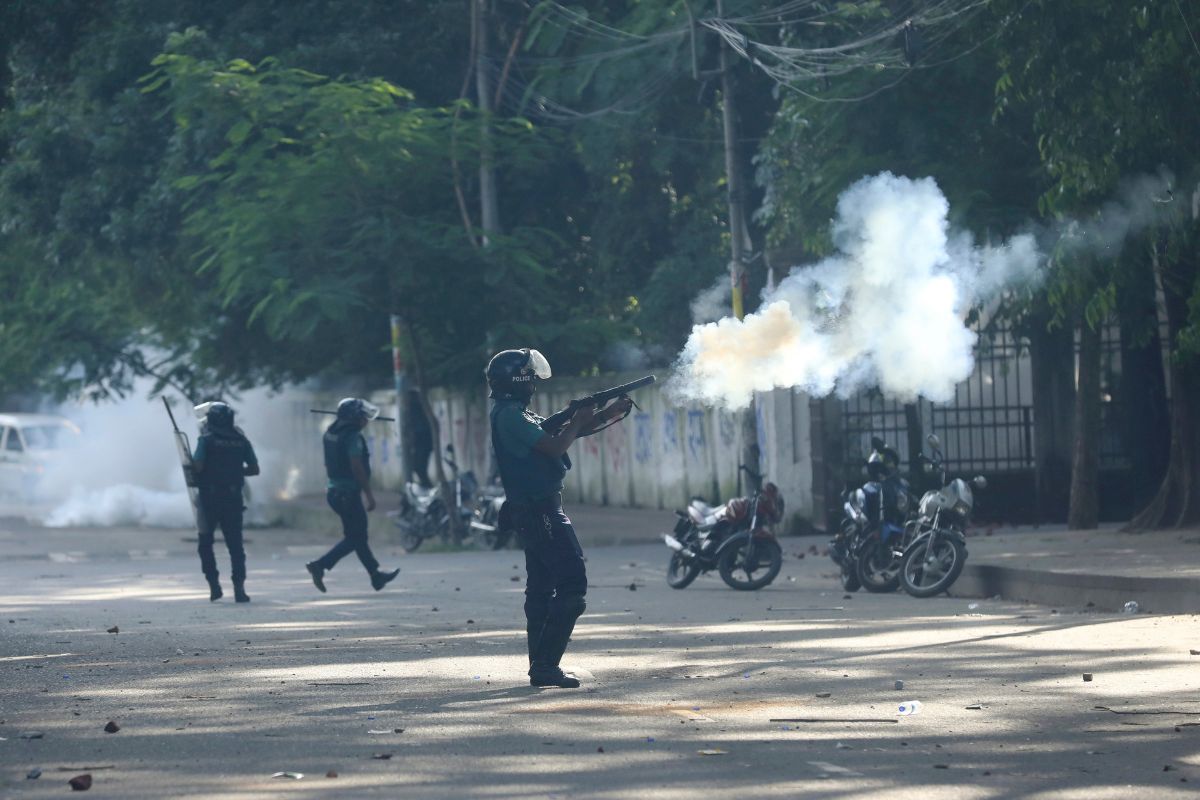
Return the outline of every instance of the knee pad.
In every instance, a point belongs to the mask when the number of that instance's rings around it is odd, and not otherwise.
[[[564,593],[558,595],[555,599],[555,609],[556,615],[564,619],[576,620],[586,609],[586,601],[583,593]]]

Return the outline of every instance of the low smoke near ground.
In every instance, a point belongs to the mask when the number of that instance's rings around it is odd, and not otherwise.
[[[963,321],[970,308],[1006,288],[1037,280],[1042,259],[1032,235],[1021,235],[995,246],[978,246],[968,233],[953,231],[948,224],[949,203],[932,178],[914,180],[885,173],[860,180],[840,196],[832,231],[837,254],[813,265],[794,268],[764,299],[759,310],[740,321],[730,317],[695,326],[680,357],[671,391],[681,400],[738,408],[747,406],[755,392],[794,386],[814,395],[849,394],[874,385],[890,396],[906,399],[921,395],[938,402],[952,398],[955,385],[970,375],[976,336]]]
[[[194,528],[195,524],[169,419],[160,399],[148,397],[149,383],[139,385],[124,399],[97,404],[83,403],[64,405],[54,412],[72,420],[82,431],[61,449],[48,455],[34,497],[42,523],[50,527],[131,526]],[[294,471],[278,466],[275,451],[256,433],[271,410],[271,397],[264,391],[254,391],[230,403],[238,413],[236,422],[253,442],[264,475],[249,478],[248,522],[262,515],[262,501],[287,490],[286,484]],[[175,402],[172,408],[180,428],[186,432],[194,451],[199,424],[189,403]]]

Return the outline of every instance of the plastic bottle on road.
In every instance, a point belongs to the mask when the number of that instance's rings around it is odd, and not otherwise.
[[[1134,614],[1138,613],[1140,609],[1139,604],[1135,601],[1130,601],[1125,603],[1123,609],[1124,613]]]
[[[902,716],[914,715],[920,712],[922,705],[920,701],[906,701],[898,705],[897,715]]]

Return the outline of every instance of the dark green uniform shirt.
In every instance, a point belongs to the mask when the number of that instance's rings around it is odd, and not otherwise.
[[[534,446],[546,433],[540,426],[541,418],[530,410],[520,400],[495,400],[491,414],[492,434],[502,481],[508,499],[521,502],[550,497],[562,491],[566,467],[563,460],[550,457],[535,450]]]

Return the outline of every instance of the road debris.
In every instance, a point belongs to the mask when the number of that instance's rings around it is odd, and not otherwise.
[[[768,722],[779,723],[871,723],[893,724],[898,723],[898,720],[891,718],[769,718]]]
[[[815,694],[815,697],[820,698],[827,698],[831,697],[831,692],[819,692]]]
[[[43,771],[39,768],[33,768],[26,774],[26,779],[31,780],[37,780],[41,775]]]
[[[894,683],[894,690],[900,691],[904,688],[904,680],[896,680]]]
[[[44,739],[44,733],[39,731],[28,731],[20,733],[18,738],[30,740],[39,739]]]
[[[897,716],[903,716],[914,715],[920,713],[922,706],[921,701],[906,701],[898,705]]]
[[[1093,673],[1083,673],[1082,678],[1083,682],[1092,682],[1093,678]]]
[[[114,721],[110,720],[105,726],[103,730],[107,733],[112,734],[117,732],[121,730],[120,726]]]
[[[637,586],[635,582],[631,582],[628,587],[629,591],[635,591],[637,590]]]
[[[91,773],[83,773],[70,779],[68,783],[72,790],[77,791],[85,791],[91,788],[93,780]]]
[[[326,778],[338,778],[338,773],[333,770],[329,770],[325,775]]]
[[[119,634],[119,628],[116,624],[106,630],[107,633],[114,634]]]
[[[374,753],[370,758],[377,760],[387,760],[392,758],[393,753]]]
[[[289,772],[277,772],[271,775],[271,779],[287,779],[298,780],[303,779],[304,775],[303,773],[287,771]]]
[[[1139,613],[1140,607],[1136,601],[1127,601],[1123,607],[1123,613],[1134,614]]]
[[[1093,709],[1108,711],[1115,714],[1146,715],[1185,715],[1189,716],[1197,714],[1195,710],[1159,710],[1155,709],[1149,710],[1120,710],[1101,705],[1096,705]]]
[[[983,710],[989,707],[987,704],[977,703],[965,707],[965,710]]]
[[[727,751],[720,749],[704,749],[696,751],[699,755],[711,756],[724,755],[729,753]]]

